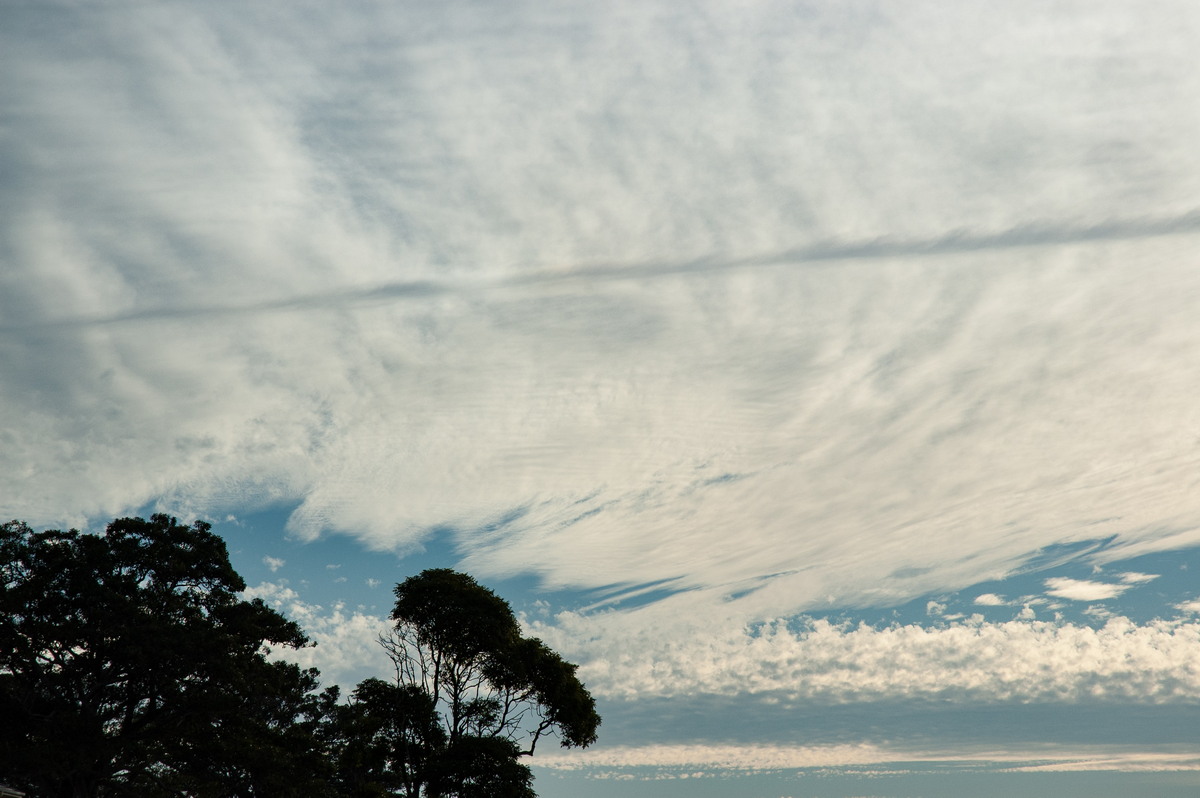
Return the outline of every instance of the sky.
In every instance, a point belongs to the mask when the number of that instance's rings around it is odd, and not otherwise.
[[[604,719],[599,742],[585,751],[541,750],[532,763],[544,798],[650,796],[716,798],[915,798],[919,796],[1195,796],[1200,783],[1200,312],[1200,7],[1189,0],[890,1],[304,2],[0,0],[0,515],[44,528],[101,529],[111,517],[158,512],[215,523],[249,589],[304,625],[318,645],[292,655],[342,686],[389,671],[376,642],[397,582],[430,566],[463,569],[508,599],[528,629],[578,664]]]

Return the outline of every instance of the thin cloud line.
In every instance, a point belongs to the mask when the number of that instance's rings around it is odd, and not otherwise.
[[[556,771],[588,771],[598,778],[611,778],[618,772],[639,768],[699,768],[711,774],[732,771],[750,772],[833,768],[853,773],[870,764],[881,767],[883,773],[912,772],[935,772],[948,767],[971,767],[983,772],[1142,771],[1200,771],[1200,755],[1177,745],[1151,750],[1132,745],[1063,746],[1050,744],[1006,750],[981,747],[944,750],[895,748],[866,741],[854,743],[829,743],[808,745],[692,743],[610,747],[582,752],[540,754],[533,764]]]
[[[699,258],[674,262],[590,264],[563,271],[543,271],[468,284],[456,281],[410,281],[386,283],[364,288],[339,290],[238,305],[196,305],[139,309],[116,314],[62,319],[42,319],[20,323],[0,323],[0,333],[109,326],[142,321],[188,321],[196,319],[335,308],[342,306],[456,295],[483,294],[503,289],[583,283],[614,282],[795,264],[819,264],[858,260],[878,260],[1074,244],[1104,241],[1137,240],[1200,232],[1200,209],[1179,216],[1158,219],[1118,220],[1085,227],[1024,226],[985,236],[954,232],[937,238],[909,239],[882,237],[848,243],[829,242],[741,258]]]

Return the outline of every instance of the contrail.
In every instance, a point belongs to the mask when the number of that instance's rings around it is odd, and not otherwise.
[[[891,259],[1120,240],[1134,240],[1200,232],[1200,209],[1180,216],[1163,219],[1119,220],[1083,227],[1022,226],[986,236],[956,231],[936,238],[914,239],[883,237],[852,242],[828,242],[739,258],[704,258],[663,262],[588,264],[561,271],[542,271],[497,279],[468,282],[427,280],[384,283],[369,287],[339,290],[243,304],[195,305],[137,309],[117,314],[60,319],[41,319],[19,323],[0,323],[0,333],[119,325],[138,321],[187,321],[195,319],[321,309],[375,302],[423,299],[449,295],[476,295],[511,288],[613,282],[777,266],[833,263],[842,261]]]

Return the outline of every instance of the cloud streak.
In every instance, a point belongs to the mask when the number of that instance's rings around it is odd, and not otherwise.
[[[616,746],[588,751],[551,755],[539,754],[535,761],[537,766],[561,771],[594,770],[597,778],[611,778],[635,768],[701,768],[703,775],[727,775],[731,772],[794,770],[817,768],[858,769],[868,765],[891,766],[894,771],[929,770],[947,766],[964,766],[995,771],[1032,772],[1175,772],[1200,770],[1200,757],[1192,752],[1137,751],[1126,748],[1094,746],[1074,749],[1057,746],[1040,746],[1036,748],[996,750],[908,750],[864,743],[851,745],[826,745],[814,746],[690,744],[629,747]]]
[[[1075,601],[1100,601],[1118,597],[1132,586],[1131,584],[1115,584],[1086,580],[1078,580],[1069,578],[1059,577],[1046,580],[1047,594],[1055,597],[1064,598]]]

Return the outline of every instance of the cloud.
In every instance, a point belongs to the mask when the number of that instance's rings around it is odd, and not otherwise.
[[[304,539],[342,531],[377,549],[411,550],[442,534],[481,578],[531,573],[548,587],[619,587],[614,607],[651,595],[673,635],[698,611],[741,625],[819,606],[879,606],[1004,575],[1046,545],[1115,535],[1124,554],[1200,542],[1192,430],[1200,375],[1195,268],[1200,78],[1188,29],[1198,12],[1189,2],[1141,15],[1120,2],[948,11],[937,2],[865,7],[860,15],[769,1],[733,11],[724,3],[576,6],[567,20],[536,6],[483,10],[470,23],[456,10],[382,6],[365,13],[267,3],[251,13],[222,2],[81,11],[64,4],[49,27],[30,9],[11,10],[0,34],[1,104],[10,111],[0,157],[0,319],[0,494],[4,516],[76,524],[152,504],[187,517],[298,502],[289,528]]]
[[[1145,584],[1160,577],[1156,574],[1149,574],[1137,572],[1127,572],[1118,575],[1123,583],[1131,585],[1136,585]]]
[[[1200,758],[1186,753],[1131,752],[1115,751],[1107,754],[1099,752],[1090,754],[1084,753],[1057,761],[1045,763],[1027,764],[1012,769],[1018,772],[1175,772],[1200,770]]]
[[[1137,625],[1118,616],[1098,628],[1047,621],[986,622],[980,617],[941,626],[904,625],[881,628],[832,624],[824,620],[766,624],[753,631],[731,632],[726,625],[696,622],[689,635],[661,639],[652,628],[637,637],[610,635],[582,620],[563,615],[558,629],[534,626],[551,645],[570,652],[582,663],[580,675],[596,694],[631,700],[641,697],[695,695],[776,696],[789,701],[838,703],[892,700],[944,700],[986,702],[1138,701],[1161,704],[1176,701],[1200,702],[1200,678],[1191,664],[1200,656],[1200,624],[1178,620]]]
[[[280,558],[268,556],[264,556],[262,562],[269,568],[271,572],[276,572],[286,564],[286,561]]]
[[[243,595],[248,599],[259,598],[278,609],[289,603],[295,604],[295,606],[305,606],[299,602],[299,594],[287,585],[287,580],[281,580],[277,582],[263,582],[258,585],[247,588]]]
[[[987,593],[977,596],[974,600],[974,604],[985,606],[1004,606],[1009,603],[1003,597],[993,593]]]
[[[1115,584],[1061,577],[1056,577],[1045,580],[1047,594],[1076,601],[1099,601],[1118,597],[1137,582],[1126,582],[1122,584]]]
[[[705,775],[785,770],[854,768],[858,773],[863,765],[893,766],[884,770],[927,771],[948,766],[969,766],[978,770],[1028,772],[1081,772],[1094,771],[1143,772],[1200,771],[1200,757],[1194,753],[1132,750],[1115,746],[1089,746],[1074,748],[1044,744],[1036,748],[996,750],[978,749],[954,750],[953,746],[937,751],[897,748],[866,743],[813,746],[763,745],[725,745],[698,743],[694,744],[604,747],[585,751],[536,755],[534,765],[560,771],[591,770],[596,778],[612,778],[633,769],[702,768]],[[653,774],[642,770],[635,777],[653,778]]]
[[[379,677],[390,672],[393,668],[378,642],[379,635],[388,631],[392,626],[385,618],[369,615],[360,611],[348,611],[341,602],[328,607],[304,601],[295,591],[283,583],[264,582],[247,589],[244,595],[248,598],[261,598],[303,628],[313,645],[299,649],[281,648],[272,653],[281,659],[320,670],[323,685],[339,685],[345,691],[352,690],[355,684],[368,676]]]
[[[891,761],[894,754],[869,744],[816,746],[729,745],[681,744],[630,747],[616,746],[588,751],[537,755],[533,762],[538,766],[561,770],[576,770],[584,768],[679,767],[703,766],[708,769],[750,771],[875,764]]]

